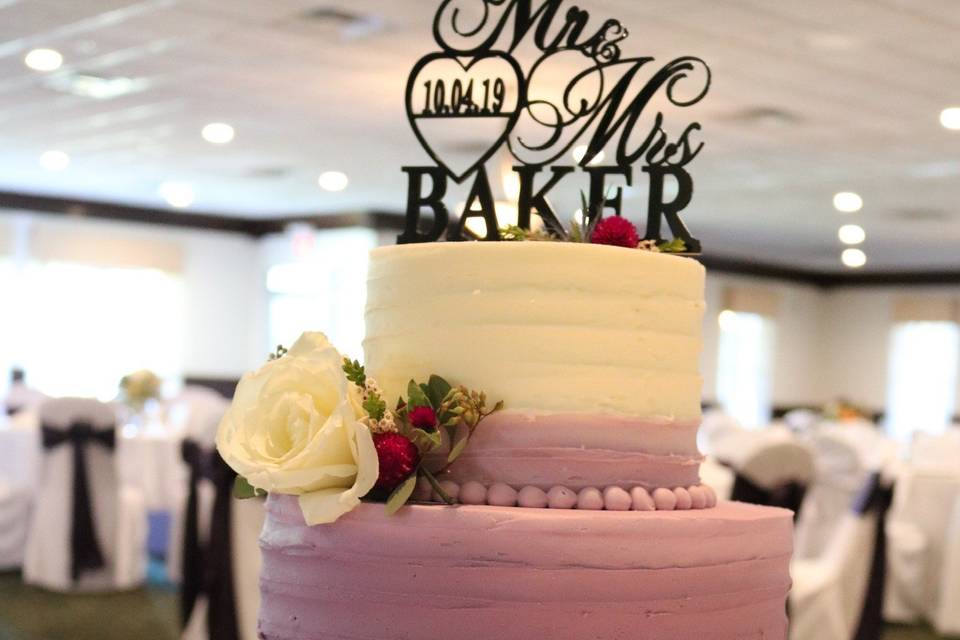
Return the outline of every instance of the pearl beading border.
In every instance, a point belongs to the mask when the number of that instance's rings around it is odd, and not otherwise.
[[[496,483],[488,487],[479,482],[469,481],[461,484],[448,480],[443,480],[438,483],[450,497],[461,504],[537,508],[623,511],[666,511],[713,508],[717,504],[717,496],[712,488],[703,484],[686,487],[660,488],[649,491],[642,487],[634,487],[629,490],[618,486],[608,486],[602,489],[587,487],[577,491],[558,484],[547,491],[535,486],[524,486],[518,490],[504,483]],[[420,502],[443,502],[425,478],[420,477],[411,499]]]

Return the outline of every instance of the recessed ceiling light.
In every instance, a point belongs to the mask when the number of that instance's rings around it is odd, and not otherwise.
[[[232,141],[235,135],[235,130],[231,125],[219,122],[214,122],[204,126],[201,132],[202,137],[207,141],[213,144],[226,144]]]
[[[863,200],[857,193],[851,192],[840,192],[834,195],[833,204],[838,211],[846,213],[858,212],[863,206]]]
[[[28,52],[24,58],[25,65],[31,69],[36,71],[47,72],[54,71],[60,68],[63,62],[63,56],[57,51],[53,49],[43,48],[37,48]]]
[[[838,237],[842,243],[849,245],[856,245],[862,243],[865,239],[865,231],[861,226],[853,224],[848,224],[840,227],[838,231]]]
[[[347,175],[339,171],[327,171],[320,174],[318,181],[319,186],[326,191],[335,192],[341,191],[345,189],[349,183]]]
[[[579,164],[586,154],[588,149],[588,145],[578,145],[571,152],[573,158],[576,163]],[[600,150],[588,164],[593,165],[597,164],[603,161],[605,157],[604,150]]]
[[[940,115],[940,122],[944,128],[954,130],[960,130],[960,107],[950,107],[943,110]]]
[[[184,208],[188,207],[194,202],[195,196],[192,186],[187,182],[168,181],[161,184],[158,189],[159,194],[163,197],[170,206],[177,208]]]
[[[75,73],[66,71],[49,77],[46,82],[50,89],[83,97],[101,100],[106,100],[146,90],[152,82],[144,78],[112,77],[97,76],[84,73]]]
[[[867,260],[866,254],[862,250],[854,248],[848,248],[843,251],[841,255],[842,264],[850,268],[859,268],[865,265]]]
[[[62,151],[56,150],[50,150],[41,154],[39,161],[41,166],[48,171],[62,171],[68,168],[70,163],[70,158],[68,154]]]

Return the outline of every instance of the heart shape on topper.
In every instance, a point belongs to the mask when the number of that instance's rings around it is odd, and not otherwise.
[[[420,144],[437,165],[444,168],[458,184],[489,159],[506,141],[517,121],[525,98],[524,76],[518,62],[505,52],[488,52],[470,59],[465,63],[455,55],[443,52],[435,52],[425,56],[416,63],[408,78],[405,101],[408,120]],[[442,159],[437,152],[443,142],[450,125],[458,122],[463,125],[470,120],[473,134],[487,134],[483,151],[476,160],[464,168],[461,164]],[[490,85],[501,82],[504,90],[500,110],[484,109],[480,105],[490,106]],[[444,86],[442,105],[437,104],[436,84],[447,83],[459,85],[461,100],[459,104],[455,103],[455,90],[448,94]],[[418,112],[413,108],[414,95],[422,85],[424,108]],[[437,110],[441,105],[447,112],[434,112],[429,109],[430,104]],[[510,86],[516,86],[516,95],[507,95]],[[477,126],[482,121],[488,122],[491,126]],[[467,87],[474,88],[468,95]]]

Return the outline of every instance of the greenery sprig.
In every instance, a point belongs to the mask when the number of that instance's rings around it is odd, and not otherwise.
[[[344,357],[343,370],[348,380],[358,386],[362,388],[365,386],[366,380],[366,375],[364,367],[356,360],[351,361],[351,359]]]
[[[687,248],[683,239],[678,237],[668,241],[662,241],[656,245],[658,251],[664,253],[687,253]]]
[[[524,229],[516,225],[507,225],[499,229],[500,239],[506,241],[537,241],[591,243],[595,229],[603,219],[603,203],[609,200],[609,188],[601,201],[590,203],[585,193],[580,191],[581,206],[580,215],[573,218],[568,231],[561,235],[553,230],[532,230]],[[641,240],[636,248],[642,250],[665,253],[682,254],[689,253],[683,238],[674,238],[670,240]]]
[[[460,386],[454,387],[441,376],[431,375],[427,382],[408,381],[405,398],[398,398],[395,408],[389,418],[392,429],[411,441],[419,453],[419,463],[414,472],[394,489],[386,500],[387,512],[393,513],[409,500],[413,493],[418,477],[424,477],[441,499],[450,505],[455,502],[440,486],[437,476],[461,455],[474,431],[483,419],[504,406],[500,401],[488,412],[486,394]],[[358,361],[344,358],[343,369],[347,379],[363,391],[364,399],[362,405],[374,430],[381,428],[380,423],[388,416],[387,406],[375,382],[367,376],[365,369]],[[420,408],[426,408],[434,423],[427,425],[414,423],[411,416]],[[438,465],[434,463],[436,456],[427,457],[445,447],[450,449]]]

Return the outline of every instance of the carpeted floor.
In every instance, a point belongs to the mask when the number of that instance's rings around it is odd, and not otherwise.
[[[151,587],[118,594],[102,595],[70,595],[56,594],[23,585],[18,573],[2,573],[0,577],[0,640],[177,640],[178,634],[177,593],[169,587]]]
[[[121,594],[103,595],[67,595],[55,594],[24,586],[18,573],[2,573],[0,577],[0,640],[178,640],[177,593],[169,587],[155,586]],[[892,626],[886,630],[883,640],[937,640],[938,636],[926,629],[914,627]]]

